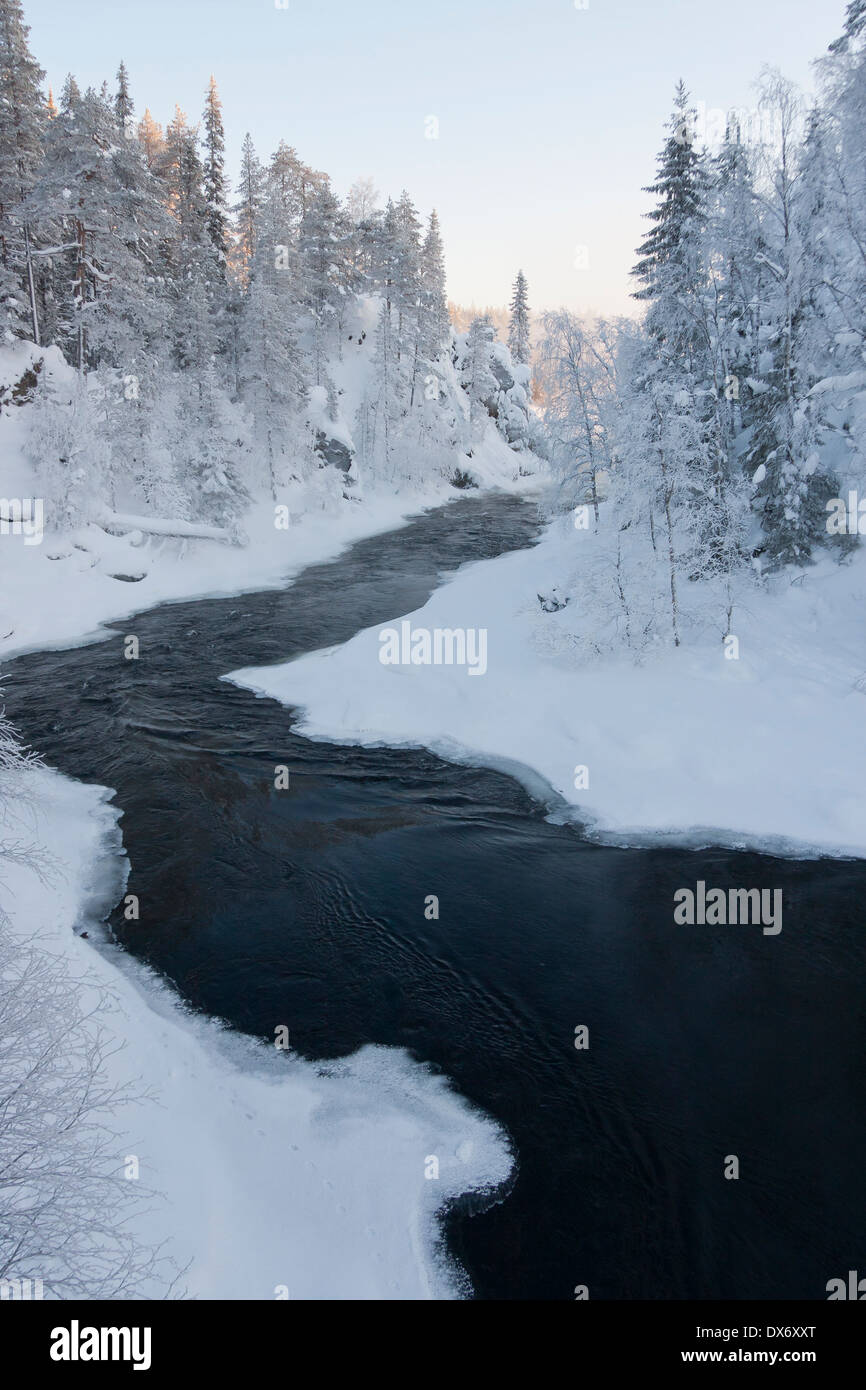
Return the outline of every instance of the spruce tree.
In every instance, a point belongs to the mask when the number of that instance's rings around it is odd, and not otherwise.
[[[421,285],[423,316],[423,329],[422,350],[427,359],[434,359],[449,341],[451,328],[447,304],[444,250],[438,217],[435,208],[430,215],[421,254]]]
[[[238,201],[234,204],[233,211],[235,215],[235,249],[234,268],[243,286],[248,282],[256,252],[258,224],[265,196],[265,175],[248,132],[243,140],[240,178],[237,188]]]
[[[221,273],[225,275],[228,256],[228,219],[225,168],[225,142],[222,109],[215,79],[211,74],[206,100],[203,122],[204,129],[203,140],[205,154],[203,168],[203,189],[207,212],[207,230]]]
[[[328,345],[333,342],[341,323],[347,286],[347,246],[349,230],[338,201],[327,183],[312,195],[300,226],[299,237],[302,300],[312,320],[313,340],[314,378],[316,384],[327,384],[325,361]]]
[[[20,0],[0,0],[0,308],[7,330],[20,335],[29,331],[37,345],[40,341],[31,225],[22,212],[22,205],[31,191],[42,154],[42,144],[47,113],[41,86],[44,73],[31,54],[28,43],[29,27],[25,24]],[[29,305],[29,315],[24,310],[24,305]]]
[[[866,29],[866,0],[850,0],[846,12],[846,17],[842,36],[830,45],[830,53],[843,53],[847,51],[852,41],[856,41]]]
[[[673,113],[669,122],[670,133],[659,156],[656,181],[643,190],[656,196],[657,206],[646,215],[654,223],[638,250],[639,259],[631,273],[640,284],[633,297],[648,303],[647,327],[652,336],[667,342],[669,354],[687,356],[698,346],[691,306],[692,298],[703,282],[701,255],[708,179],[704,156],[694,146],[694,114],[682,80],[676,89]]]
[[[529,363],[531,354],[530,341],[530,318],[528,302],[528,287],[524,272],[520,270],[515,281],[510,306],[510,318],[508,338],[508,345],[515,363],[525,365]]]
[[[129,89],[128,72],[122,60],[117,73],[117,87],[114,106],[119,128],[124,135],[128,136],[133,133],[134,104],[131,97]]]

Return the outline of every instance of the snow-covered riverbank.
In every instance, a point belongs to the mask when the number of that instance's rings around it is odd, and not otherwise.
[[[574,608],[542,614],[538,595],[547,595],[592,540],[556,523],[537,547],[464,568],[409,619],[411,630],[486,629],[486,673],[473,680],[466,665],[381,664],[383,623],[344,644],[274,668],[235,671],[232,681],[305,711],[296,731],[314,738],[363,744],[422,745],[447,758],[504,767],[576,815],[594,836],[631,844],[672,838],[679,842],[757,845],[782,853],[866,854],[863,622],[866,564],[859,553],[844,567],[828,560],[743,591],[735,622],[739,654],[731,660],[717,637],[648,652],[639,666],[628,655],[580,659],[571,643]]]
[[[424,490],[397,493],[378,492],[368,498],[291,514],[289,528],[276,527],[274,503],[260,502],[243,517],[249,542],[242,547],[205,540],[109,535],[94,524],[62,538],[46,535],[40,545],[25,544],[22,536],[4,535],[0,540],[0,662],[32,650],[75,645],[97,637],[102,623],[117,621],[161,603],[222,596],[283,586],[306,566],[331,560],[354,542],[398,527],[414,515],[465,495],[440,480]],[[491,451],[476,470],[488,485],[517,492],[526,491],[526,480],[516,480],[512,454],[491,438]],[[310,500],[298,497],[298,508]]]
[[[105,939],[97,920],[121,895],[125,868],[117,822],[104,790],[75,783],[46,770],[25,773],[32,798],[26,833],[53,874],[44,883],[25,865],[4,864],[4,898],[14,939],[33,940],[59,963],[84,1008],[106,990],[115,1000],[87,1025],[103,1034],[108,1085],[131,1086],[140,1097],[103,1118],[115,1135],[118,1172],[137,1157],[142,1185],[160,1194],[133,1218],[132,1229],[144,1244],[164,1242],[163,1251],[184,1272],[178,1288],[197,1298],[408,1299],[458,1296],[461,1280],[438,1250],[435,1209],[453,1195],[503,1180],[511,1167],[505,1140],[495,1127],[448,1090],[446,1083],[396,1050],[370,1047],[343,1062],[322,1067],[232,1033],[183,1009],[172,990]],[[41,1278],[50,1297],[51,1263],[25,1273]],[[157,1298],[164,1290],[153,1284],[136,1292]]]

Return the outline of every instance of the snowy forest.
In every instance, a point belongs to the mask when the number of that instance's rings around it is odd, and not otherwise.
[[[856,542],[858,516],[849,514],[848,496],[866,483],[866,3],[851,0],[841,37],[819,63],[821,99],[811,107],[778,71],[764,72],[755,111],[731,116],[716,149],[709,148],[684,84],[679,85],[655,179],[646,190],[656,201],[633,273],[636,298],[646,311],[640,319],[587,323],[568,312],[548,313],[538,366],[546,397],[546,422],[563,492],[579,509],[574,524],[603,531],[592,562],[569,581],[586,604],[581,642],[585,650],[683,640],[692,625],[714,624],[722,637],[732,632],[735,593],[787,565],[804,567],[825,547],[841,561]]]
[[[523,448],[531,433],[523,363],[515,370],[484,319],[453,343],[445,295],[444,252],[435,210],[423,223],[407,191],[380,209],[371,179],[359,179],[342,205],[325,174],[308,167],[285,140],[264,163],[246,136],[238,188],[227,187],[223,119],[216,81],[211,77],[200,122],[192,123],[179,108],[164,131],[147,109],[139,120],[123,62],[113,87],[82,91],[69,75],[58,102],[43,90],[44,74],[31,53],[19,0],[2,0],[0,27],[0,300],[5,338],[30,344],[28,368],[5,386],[6,399],[33,404],[29,451],[46,498],[48,526],[59,531],[99,519],[122,531],[124,514],[138,513],[138,526],[201,536],[203,526],[241,541],[244,505],[259,494],[303,496],[292,510],[338,498],[361,481],[407,484],[435,473],[458,473],[457,461],[493,414],[508,443]],[[339,379],[357,377],[360,357],[367,375],[348,420]]]

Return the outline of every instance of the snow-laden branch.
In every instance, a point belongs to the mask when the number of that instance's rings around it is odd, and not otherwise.
[[[30,253],[34,257],[48,257],[78,249],[80,244],[77,240],[66,244],[39,249],[35,249]]]
[[[838,391],[863,390],[866,386],[866,371],[857,371],[844,375],[831,376],[821,380],[814,385],[808,394],[812,396]]]

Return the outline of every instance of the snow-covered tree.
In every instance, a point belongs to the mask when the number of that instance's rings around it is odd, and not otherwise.
[[[438,217],[435,208],[430,215],[421,252],[421,293],[422,327],[421,349],[424,356],[431,361],[450,342],[451,328],[447,305],[444,249]]]
[[[20,336],[30,334],[36,343],[41,342],[33,255],[33,240],[30,220],[22,209],[31,192],[42,155],[42,141],[48,114],[40,86],[45,74],[31,54],[28,43],[29,29],[25,24],[20,0],[0,0],[0,317],[0,326]]]
[[[527,280],[521,269],[514,283],[510,307],[510,317],[508,339],[508,344],[513,360],[520,365],[529,364],[531,353],[531,330]]]
[[[357,179],[350,188],[346,200],[346,213],[351,220],[356,223],[363,223],[372,220],[379,207],[379,193],[372,178],[366,175]]]
[[[280,487],[299,466],[309,441],[304,434],[303,411],[308,398],[307,367],[299,343],[297,326],[300,309],[274,240],[279,211],[271,198],[256,212],[254,234],[255,249],[250,269],[249,283],[240,311],[239,397],[250,413],[254,456],[265,464],[268,487],[275,501]]]
[[[121,61],[117,74],[117,85],[114,105],[118,126],[121,132],[127,137],[134,132],[134,104],[130,92],[128,74],[125,64]]]
[[[114,1085],[107,1074],[112,1048],[98,1020],[112,1011],[113,1001],[90,980],[75,978],[64,962],[34,940],[16,938],[0,905],[0,1281],[41,1280],[46,1297],[100,1299],[152,1295],[155,1284],[170,1296],[177,1273],[158,1250],[139,1244],[130,1229],[131,1218],[142,1215],[151,1195],[124,1179],[118,1160],[117,1111],[135,1097],[131,1089]],[[38,793],[31,783],[39,763],[24,754],[9,724],[0,718],[0,869],[13,865],[49,882],[58,871],[33,839],[33,812]]]
[[[155,171],[159,168],[164,155],[165,143],[164,133],[160,124],[154,120],[149,109],[145,109],[144,115],[138,126],[138,138],[142,146],[146,162],[150,171]]]
[[[329,349],[334,346],[342,322],[348,286],[347,253],[348,227],[340,205],[329,184],[325,183],[312,194],[299,228],[299,246],[302,301],[311,319],[313,344],[312,353],[315,384],[324,384],[326,375],[325,360]]]
[[[356,423],[359,446],[363,463],[373,478],[393,483],[396,479],[396,464],[395,451],[400,423],[403,413],[401,403],[404,397],[405,383],[395,340],[394,323],[394,310],[383,300],[377,321],[374,368],[369,388],[360,406]]]
[[[498,383],[491,368],[492,349],[495,341],[495,330],[488,317],[482,316],[474,319],[465,337],[460,378],[469,399],[470,422],[473,438],[480,439],[491,416],[491,409],[498,391]]]
[[[215,78],[211,75],[207,92],[203,121],[203,133],[204,155],[202,188],[206,207],[207,232],[214,251],[220,274],[224,277],[228,258],[229,232],[229,219],[227,203],[227,186],[225,174],[225,139],[221,104]]]
[[[235,217],[236,237],[234,255],[234,268],[243,286],[247,284],[256,252],[258,223],[265,196],[265,175],[248,132],[243,141],[241,157],[241,172],[237,190],[237,201],[233,208]]]

